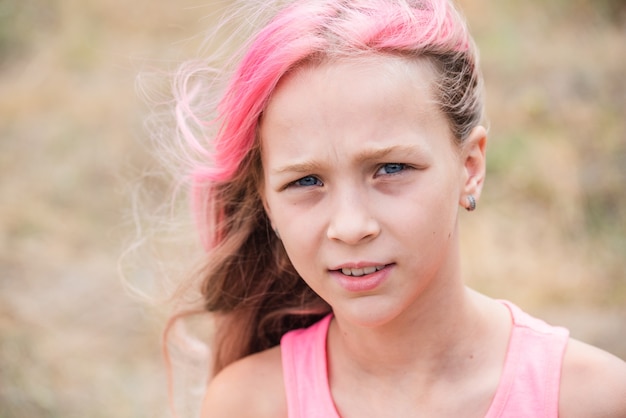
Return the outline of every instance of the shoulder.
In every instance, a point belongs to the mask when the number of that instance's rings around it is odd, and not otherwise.
[[[602,350],[571,338],[564,356],[559,404],[560,416],[564,418],[589,417],[626,417],[626,362]]]
[[[271,417],[287,417],[286,401],[282,371],[280,346],[267,350],[244,358],[228,366],[212,379],[207,389],[203,403],[201,417],[205,418],[236,417],[252,417],[256,418]]]

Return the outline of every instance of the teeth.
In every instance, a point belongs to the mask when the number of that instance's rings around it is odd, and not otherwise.
[[[384,266],[371,266],[373,267],[357,268],[342,268],[341,270],[344,275],[357,277],[369,274],[371,274],[384,268]]]

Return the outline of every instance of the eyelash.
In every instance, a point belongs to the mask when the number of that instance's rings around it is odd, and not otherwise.
[[[396,175],[410,168],[407,164],[401,163],[386,163],[379,166],[376,171],[375,176],[385,175],[390,176]],[[285,188],[294,187],[303,187],[323,186],[323,182],[317,177],[313,175],[309,175],[303,177],[288,184],[287,184]],[[393,168],[397,170],[390,173],[381,171],[389,168]],[[304,184],[302,183],[309,180],[309,184]],[[316,182],[314,184],[310,183],[312,181]]]
[[[409,168],[410,167],[406,164],[402,163],[387,163],[380,165],[376,172],[376,175],[395,175]],[[391,167],[399,169],[390,173],[381,173],[382,170],[390,168]]]
[[[323,185],[322,181],[317,178],[318,177],[312,175],[308,175],[299,179],[288,184],[287,187],[306,187],[319,186]],[[314,180],[316,184],[303,184],[301,183],[306,180]]]

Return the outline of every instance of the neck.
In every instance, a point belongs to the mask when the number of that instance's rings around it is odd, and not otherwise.
[[[362,330],[353,334],[342,330],[336,318],[329,331],[328,351],[329,382],[333,398],[339,410],[348,415],[347,411],[356,411],[353,416],[363,416],[373,411],[372,416],[380,415],[385,411],[389,412],[389,405],[398,406],[393,416],[408,416],[418,410],[426,416],[484,416],[500,379],[505,358],[510,328],[510,317],[506,307],[464,287],[459,295],[442,301],[441,308],[426,312],[412,322],[383,329]],[[456,405],[472,406],[466,410],[453,408],[454,413],[444,414],[440,412],[451,406],[450,393],[458,394]]]
[[[476,299],[480,297],[462,285],[452,289],[448,288],[445,297],[425,297],[426,301],[407,314],[397,318],[392,323],[376,328],[358,328],[342,323],[341,318],[336,318],[330,332],[329,340],[335,342],[338,354],[344,353],[348,364],[352,363],[353,367],[376,374],[400,372],[404,373],[409,365],[421,369],[429,369],[436,373],[442,366],[449,367],[451,359],[460,356],[470,355],[475,335],[481,332],[481,326],[484,322],[484,314],[479,308]]]

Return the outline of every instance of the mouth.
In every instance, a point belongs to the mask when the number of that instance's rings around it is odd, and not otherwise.
[[[372,266],[361,268],[352,268],[346,267],[339,269],[343,275],[355,277],[358,277],[374,273],[374,272],[379,271],[385,268],[385,265],[378,266]]]
[[[350,293],[355,293],[372,292],[381,286],[388,278],[392,270],[393,264],[359,263],[352,263],[337,267],[330,271],[331,275],[342,288]]]

